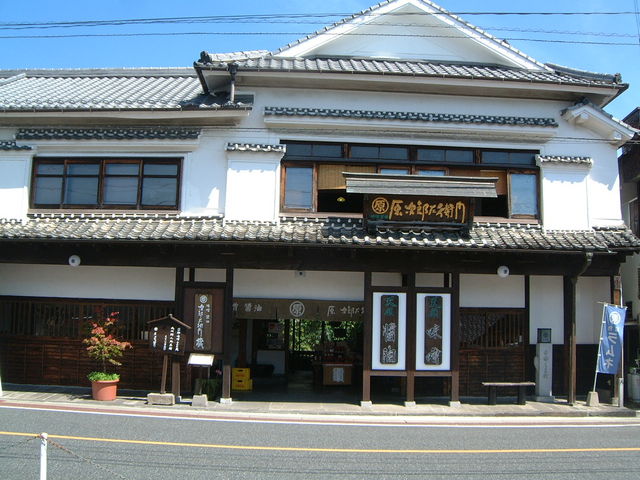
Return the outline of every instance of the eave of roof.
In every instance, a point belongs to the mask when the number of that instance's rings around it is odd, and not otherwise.
[[[489,224],[475,223],[468,233],[452,231],[432,231],[405,229],[380,230],[377,234],[368,234],[361,219],[296,219],[284,218],[279,222],[259,222],[225,221],[219,218],[183,218],[176,215],[126,214],[38,214],[24,221],[0,219],[0,241],[81,242],[104,243],[152,242],[171,243],[195,243],[212,242],[222,244],[270,245],[363,248],[396,248],[441,251],[455,251],[575,253],[590,252],[606,254],[640,252],[640,241],[626,226],[576,231],[548,231],[537,225],[523,224]]]
[[[447,197],[497,198],[496,185],[498,178],[488,177],[469,177],[447,176],[438,177],[407,175],[396,175],[363,173],[343,172],[346,182],[347,193],[368,194],[411,195],[417,195]]]

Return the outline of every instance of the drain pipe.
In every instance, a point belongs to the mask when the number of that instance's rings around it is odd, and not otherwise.
[[[228,102],[233,104],[235,101],[235,90],[236,76],[238,69],[238,65],[235,63],[229,63],[228,66],[228,71],[230,75],[230,89],[229,98]]]
[[[576,382],[577,378],[576,369],[576,353],[577,349],[576,334],[576,323],[577,319],[576,310],[576,294],[578,278],[588,269],[592,262],[593,256],[593,252],[586,252],[580,269],[573,275],[564,277],[564,330],[565,346],[568,347],[566,366],[568,375],[567,380],[567,396],[569,405],[574,405],[576,401]]]

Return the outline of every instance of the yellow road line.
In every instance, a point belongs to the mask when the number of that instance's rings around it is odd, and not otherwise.
[[[335,448],[293,447],[238,445],[210,444],[175,442],[117,439],[48,434],[48,438],[113,443],[165,446],[241,450],[283,451],[306,452],[339,453],[390,453],[413,454],[481,454],[504,453],[570,453],[593,452],[640,452],[640,447],[602,447],[598,448],[522,449],[369,449]],[[24,436],[38,438],[39,434],[16,432],[10,432],[0,431],[0,435],[11,436]]]

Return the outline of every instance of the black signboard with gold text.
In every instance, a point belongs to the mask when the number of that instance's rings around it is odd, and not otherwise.
[[[364,217],[368,223],[377,224],[398,224],[433,225],[465,227],[471,226],[473,202],[470,198],[440,197],[398,195],[380,194],[382,195],[365,195],[364,202]]]

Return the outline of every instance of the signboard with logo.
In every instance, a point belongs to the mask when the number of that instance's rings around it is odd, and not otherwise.
[[[301,318],[325,321],[362,321],[364,317],[364,301],[338,301],[295,299],[269,299],[247,298],[234,298],[233,303],[233,311],[236,318],[249,319],[296,319]]]
[[[202,353],[222,353],[223,342],[224,288],[199,288],[187,287],[184,293],[184,321],[192,327],[189,337],[187,347],[189,352]]]
[[[469,227],[473,216],[472,208],[473,204],[470,198],[394,195],[382,194],[380,195],[365,195],[364,202],[364,217],[367,223],[376,225],[393,224],[426,225],[430,224],[444,226]]]

